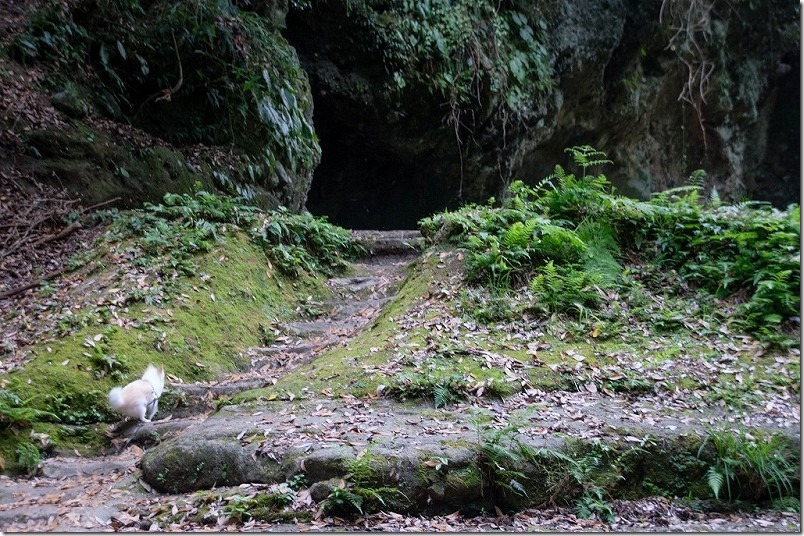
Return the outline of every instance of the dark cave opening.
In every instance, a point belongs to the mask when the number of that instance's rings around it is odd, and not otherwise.
[[[344,106],[318,97],[315,101],[314,123],[322,150],[322,159],[315,171],[305,207],[315,216],[326,216],[330,222],[346,228],[386,230],[397,229],[418,229],[418,220],[448,208],[454,208],[458,203],[455,193],[443,180],[444,169],[433,163],[440,159],[423,157],[417,150],[407,148],[405,143],[388,144],[388,132],[373,132],[377,126],[349,124],[344,120]]]
[[[753,177],[754,185],[751,194],[754,199],[771,202],[776,208],[783,209],[792,203],[801,203],[801,85],[800,52],[796,50],[782,58],[777,71],[777,86],[775,90],[775,101],[770,111],[764,157]]]

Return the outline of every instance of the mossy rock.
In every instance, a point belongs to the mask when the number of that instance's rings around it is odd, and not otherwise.
[[[142,200],[156,201],[166,192],[186,192],[196,180],[208,187],[214,184],[274,209],[279,203],[294,211],[302,210],[321,152],[312,123],[312,97],[309,82],[292,47],[280,33],[288,4],[279,2],[234,8],[200,0],[191,0],[178,7],[162,0],[148,3],[99,4],[88,10],[82,5],[47,5],[33,11],[12,49],[14,57],[25,62],[38,62],[46,73],[46,83],[64,89],[55,100],[66,117],[77,121],[44,134],[55,138],[83,136],[85,128],[80,119],[92,101],[95,113],[119,123],[99,123],[105,134],[93,132],[90,150],[78,150],[71,154],[45,156],[45,162],[36,163],[44,181],[53,178],[92,204],[119,196],[128,206]],[[178,148],[193,145],[194,163],[203,169],[190,170],[182,157],[175,167],[177,153],[160,155],[166,142]],[[28,146],[33,156],[45,155],[53,145],[37,134]],[[124,20],[128,23],[109,26],[108,20]],[[131,145],[151,148],[140,151]]]
[[[119,198],[119,206],[134,206],[144,201],[158,202],[165,193],[190,191],[197,182],[210,189],[214,184],[210,175],[197,174],[191,171],[184,156],[179,152],[166,146],[155,146],[145,149],[130,149],[109,134],[88,127],[79,122],[68,128],[33,131],[27,138],[26,144],[30,153],[36,155],[36,160],[29,162],[35,177],[42,182],[65,187],[80,197],[85,204],[90,205]]]
[[[211,439],[199,441],[195,438],[181,436],[163,443],[157,448],[148,450],[142,460],[143,479],[156,489],[163,492],[178,493],[206,489],[217,486],[234,485],[246,482],[271,482],[282,481],[282,474],[280,464],[267,457],[253,457],[254,449],[246,449],[237,442],[229,439],[219,440]]]

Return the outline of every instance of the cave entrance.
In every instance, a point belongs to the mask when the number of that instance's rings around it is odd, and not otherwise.
[[[322,150],[322,159],[315,171],[306,206],[313,215],[326,216],[331,223],[350,229],[401,230],[418,229],[418,221],[439,211],[456,206],[455,193],[436,177],[445,170],[439,170],[435,158],[428,158],[406,148],[406,143],[385,142],[387,133],[372,132],[372,127],[346,124],[336,104],[315,99],[315,126]]]

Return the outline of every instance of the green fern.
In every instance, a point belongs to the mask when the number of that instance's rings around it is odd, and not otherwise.
[[[709,205],[714,208],[720,207],[722,203],[717,187],[713,186],[710,192],[709,197]]]
[[[587,219],[581,223],[576,231],[578,238],[584,242],[586,251],[583,262],[585,272],[599,276],[601,282],[608,286],[613,285],[619,281],[623,269],[617,259],[620,254],[620,248],[612,228],[607,224]]]
[[[326,499],[321,504],[322,511],[332,515],[341,515],[347,517],[352,517],[357,514],[362,514],[363,497],[343,487],[334,487]]]
[[[39,421],[59,421],[58,416],[50,412],[33,408],[26,406],[31,400],[23,401],[17,395],[11,391],[4,389],[0,389],[0,424],[7,428],[13,426],[20,427],[29,426],[33,423]]]
[[[551,260],[541,267],[539,274],[532,279],[529,286],[529,290],[536,295],[542,295],[546,293],[554,291],[557,287],[556,283],[558,279],[557,270],[553,261]]]
[[[695,187],[699,190],[703,189],[705,185],[706,170],[701,169],[697,169],[692,172],[688,178],[688,184]]]
[[[606,158],[606,154],[588,145],[581,146],[575,146],[565,149],[572,157],[573,161],[582,169],[584,181],[588,177],[587,172],[588,168],[605,164],[612,164],[613,162]]]
[[[444,384],[439,384],[434,386],[433,390],[434,408],[444,407],[453,402],[455,398],[449,386]]]
[[[712,462],[705,476],[706,481],[717,499],[725,482],[729,502],[737,498],[737,489],[740,496],[755,499],[767,496],[779,499],[795,494],[794,484],[801,469],[797,461],[797,452],[788,446],[781,434],[770,435],[758,430],[752,430],[750,434],[745,430],[712,430],[699,449],[697,456],[701,457],[708,445],[712,445]]]
[[[513,437],[513,427],[499,430],[479,432],[479,439],[477,447],[477,464],[483,476],[483,485],[485,490],[492,495],[501,491],[509,493],[516,496],[527,497],[527,489],[521,482],[529,478],[523,473],[510,467],[519,466],[523,462],[522,443]]]
[[[24,442],[17,445],[15,452],[17,456],[17,466],[23,469],[29,474],[33,474],[40,468],[42,461],[42,456],[38,447],[32,443],[28,442]]]
[[[504,234],[502,238],[502,243],[508,248],[526,248],[530,245],[533,234],[539,223],[538,219],[532,218],[523,223],[520,221],[513,223]]]
[[[708,484],[714,495],[716,500],[719,500],[719,494],[722,487],[725,479],[722,473],[721,473],[714,467],[710,467],[707,471],[705,477]]]
[[[446,233],[467,249],[467,282],[484,286],[496,296],[511,295],[529,286],[536,299],[533,307],[538,311],[588,311],[600,305],[599,285],[608,290],[624,283],[621,259],[625,258],[657,274],[669,271],[677,275],[672,288],[711,293],[713,298],[730,298],[733,324],[770,343],[792,345],[785,322],[798,315],[800,307],[800,207],[793,206],[784,211],[777,211],[766,203],[746,202],[731,206],[720,204],[714,188],[706,198],[703,194],[705,172],[698,170],[690,175],[689,184],[656,194],[648,203],[615,195],[604,175],[592,175],[589,168],[610,162],[602,152],[585,145],[565,149],[584,173],[580,179],[560,165],[535,188],[514,180],[501,208],[475,206],[429,219],[429,232]],[[669,283],[660,276],[654,279],[660,291]],[[543,271],[550,260],[556,274]]]
[[[556,223],[545,223],[539,226],[540,238],[538,242],[532,245],[533,250],[538,253],[540,258],[554,260],[559,263],[564,264],[577,262],[583,257],[586,251],[586,245],[578,236],[575,232],[555,224]]]
[[[574,174],[568,173],[562,166],[557,164],[551,174],[547,176],[543,183],[551,185],[553,190],[567,189],[576,185],[576,183]],[[553,184],[555,180],[558,184]]]
[[[602,278],[597,274],[589,274],[570,266],[556,266],[552,260],[544,264],[540,269],[538,274],[530,281],[529,289],[533,295],[533,303],[535,307],[543,309],[549,312],[582,314],[586,307],[595,305],[601,300],[597,290]]]
[[[576,512],[579,517],[586,519],[596,516],[601,520],[607,522],[613,522],[616,518],[613,508],[605,499],[603,490],[596,486],[584,491],[583,496],[576,502]]]

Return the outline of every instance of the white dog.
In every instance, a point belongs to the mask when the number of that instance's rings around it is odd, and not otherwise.
[[[124,387],[115,387],[109,393],[108,397],[110,405],[114,410],[131,417],[136,418],[143,422],[150,422],[157,410],[158,400],[162,393],[164,386],[164,369],[160,365],[158,369],[152,365],[148,365],[141,379],[133,381]]]

